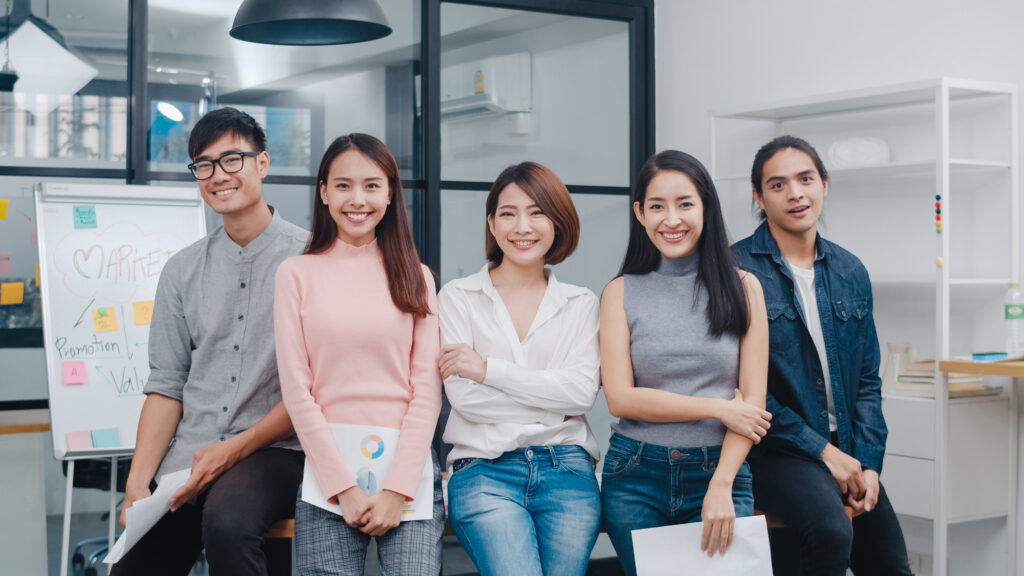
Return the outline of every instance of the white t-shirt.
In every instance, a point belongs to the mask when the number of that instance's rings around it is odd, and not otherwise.
[[[830,376],[817,301],[814,288],[815,274],[813,269],[805,269],[797,267],[787,261],[788,266],[794,278],[798,299],[803,310],[807,328],[816,349],[823,373],[827,404],[829,427],[830,432],[838,431]]]

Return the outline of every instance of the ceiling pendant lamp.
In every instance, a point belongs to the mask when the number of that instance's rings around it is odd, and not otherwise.
[[[0,71],[0,92],[12,92],[15,84],[19,77],[15,70],[11,67],[9,54],[11,30],[10,23],[10,16],[12,9],[11,0],[7,0],[6,7],[5,25],[6,33],[4,39],[4,58],[3,67]]]
[[[392,31],[383,10],[376,0],[245,0],[236,13],[230,33],[233,38],[256,43],[305,46],[356,43],[378,39],[389,35]]]

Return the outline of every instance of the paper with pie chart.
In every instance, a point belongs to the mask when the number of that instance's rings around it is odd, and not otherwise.
[[[379,492],[394,459],[400,430],[384,427],[344,424],[329,424],[339,451],[346,465],[356,478],[359,488],[372,495]],[[433,514],[433,469],[431,459],[428,453],[423,469],[415,498],[406,502],[402,509],[402,521],[431,519]],[[323,509],[342,515],[340,506],[328,502],[315,478],[308,457],[303,468],[302,500]]]

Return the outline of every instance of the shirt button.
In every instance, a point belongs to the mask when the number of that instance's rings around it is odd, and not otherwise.
[[[823,418],[827,418],[828,416],[828,412],[825,410],[824,409],[821,413],[821,415]]]
[[[246,287],[246,283],[244,282],[243,281],[240,285],[241,288],[245,288]]]
[[[237,351],[239,350],[239,346],[238,345],[234,345],[233,348],[236,352]]]
[[[234,376],[231,377],[231,382],[236,382],[237,378]]]
[[[819,378],[818,380],[817,378],[817,383],[819,384],[823,384],[823,380]]]
[[[680,458],[681,457],[681,453],[678,449],[673,449],[670,454],[671,458],[675,460]]]
[[[239,315],[238,318],[239,321],[243,320],[244,316],[245,315]]]
[[[221,436],[219,437],[220,441],[224,441],[226,438],[225,436]]]
[[[532,458],[534,454],[532,450],[528,449],[526,452],[526,455],[531,458]]]
[[[222,407],[222,409],[223,412],[227,412],[229,407],[226,406]]]

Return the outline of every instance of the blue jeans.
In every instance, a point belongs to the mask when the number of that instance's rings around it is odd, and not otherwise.
[[[535,446],[507,452],[494,459],[475,459],[452,474],[448,484],[450,525],[482,576],[583,576],[600,527],[600,495],[591,458],[580,446]]]
[[[601,496],[604,519],[610,538],[626,573],[635,576],[636,570],[631,531],[635,530],[701,521],[702,505],[709,483],[718,463],[721,447],[687,448],[673,448],[643,443],[616,433],[611,437],[609,449],[605,457]],[[737,474],[733,486],[733,501],[737,518],[753,515],[753,499],[750,468],[744,463]]]

